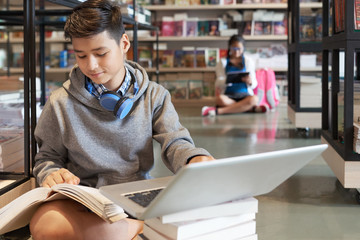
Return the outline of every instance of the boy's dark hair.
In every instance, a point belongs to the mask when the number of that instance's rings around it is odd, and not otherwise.
[[[108,0],[88,0],[73,9],[73,13],[69,16],[66,22],[64,29],[66,39],[91,37],[91,36],[107,31],[111,38],[112,38],[119,44],[122,36],[125,32],[124,25],[123,26],[121,11],[120,6],[113,3]]]

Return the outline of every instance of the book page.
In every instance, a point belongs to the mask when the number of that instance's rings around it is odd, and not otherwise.
[[[28,224],[32,216],[38,207],[46,198],[51,190],[50,188],[36,188],[22,195],[11,202],[2,208],[0,210],[0,234],[2,234],[22,227]]]

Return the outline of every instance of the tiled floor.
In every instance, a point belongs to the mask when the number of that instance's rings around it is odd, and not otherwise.
[[[259,240],[296,240],[300,239],[313,240],[351,240],[360,239],[360,207],[355,199],[356,189],[343,189],[325,162],[322,157],[318,157],[269,194],[258,197],[259,203],[259,211],[256,218]],[[201,118],[199,109],[178,109],[182,124],[188,128],[197,146],[208,149],[215,158],[219,158],[258,153],[317,144],[320,144],[320,129],[312,129],[308,131],[297,129],[287,119],[286,105],[282,104],[276,111],[265,114],[241,114],[222,116],[218,116],[214,118]],[[169,171],[161,164],[159,157],[156,166],[151,173],[154,177],[169,175]],[[158,157],[160,151],[158,144],[155,149]]]
[[[353,189],[343,189],[322,157],[318,157],[269,194],[257,197],[259,201],[259,211],[256,217],[258,235],[260,240],[289,240],[300,239],[313,240],[317,239],[338,240],[350,240],[360,239],[360,207],[355,198],[357,191]],[[311,145],[320,144],[320,129],[312,129],[306,131],[295,128],[287,118],[286,104],[282,104],[276,111],[265,114],[243,114],[220,116],[213,118],[199,118],[199,112],[184,112],[180,109],[182,123],[189,129],[197,146],[206,148],[217,158],[265,152],[270,151]],[[159,171],[154,173],[159,174]]]

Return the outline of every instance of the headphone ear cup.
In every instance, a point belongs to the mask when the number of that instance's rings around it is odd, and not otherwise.
[[[122,119],[126,117],[129,113],[131,110],[133,105],[133,101],[132,100],[128,98],[124,98],[121,102],[119,100],[114,109],[114,115],[118,118]]]
[[[109,111],[113,111],[115,108],[115,107],[121,98],[119,95],[113,92],[106,92],[102,94],[99,100],[101,106],[107,110]]]

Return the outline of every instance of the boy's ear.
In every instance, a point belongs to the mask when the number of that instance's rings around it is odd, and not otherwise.
[[[131,44],[128,36],[126,35],[128,34],[123,34],[123,35],[120,41],[121,41],[120,44],[121,47],[124,53],[127,53],[129,49]]]

